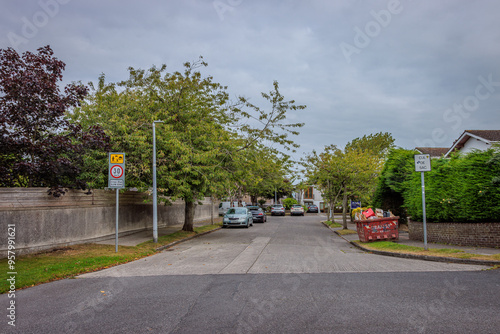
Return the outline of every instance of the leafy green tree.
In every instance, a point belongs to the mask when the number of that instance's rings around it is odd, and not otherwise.
[[[298,201],[294,198],[285,198],[283,201],[283,206],[288,210],[290,209],[292,205],[297,204],[298,204]]]
[[[401,148],[392,148],[389,152],[378,181],[374,196],[373,205],[386,210],[390,210],[396,215],[400,217],[402,221],[406,221],[407,214],[404,205],[404,200],[403,196],[408,186],[408,180],[414,172],[414,156],[417,152],[413,150],[408,150]]]
[[[66,64],[56,58],[49,45],[38,49],[38,53],[26,52],[21,56],[11,48],[0,50],[0,186],[9,187],[50,187],[49,194],[58,197],[65,192],[64,188],[87,189],[86,177],[81,173],[85,157],[91,149],[106,150],[109,139],[97,124],[89,124],[85,130],[76,122],[71,122],[65,117],[65,113],[78,106],[89,90],[81,84],[69,84],[64,89],[64,94],[59,91],[58,82],[62,80],[62,73]]]
[[[225,87],[213,81],[211,76],[203,77],[198,69],[208,65],[201,59],[195,62],[185,64],[184,72],[167,73],[165,64],[161,68],[153,67],[147,71],[129,68],[129,79],[117,84],[112,83],[106,84],[104,74],[99,79],[98,84],[83,107],[74,113],[74,119],[91,124],[100,123],[109,135],[113,144],[113,150],[127,152],[127,175],[126,186],[148,189],[152,181],[151,163],[152,159],[152,138],[151,123],[160,119],[164,124],[157,124],[157,165],[159,193],[173,199],[182,198],[185,202],[185,219],[183,230],[192,231],[195,206],[199,199],[207,195],[220,194],[242,176],[239,169],[245,162],[245,150],[255,147],[264,140],[274,142],[293,149],[296,145],[287,137],[297,133],[294,129],[302,124],[285,124],[286,112],[290,110],[299,110],[305,107],[295,105],[293,101],[285,102],[275,81],[273,92],[262,95],[271,102],[271,111],[266,111],[256,107],[243,98],[236,104],[231,104]],[[97,159],[90,158],[89,167],[93,172],[105,167],[91,162]],[[255,118],[263,127],[257,128],[249,125],[248,118]],[[103,181],[96,178],[96,183]]]
[[[357,138],[347,144],[344,150],[339,149],[334,145],[326,146],[324,152],[318,154],[314,151],[303,160],[306,174],[310,183],[318,186],[329,203],[330,210],[334,207],[341,196],[342,199],[343,215],[343,224],[345,229],[347,229],[347,202],[349,197],[356,197],[360,198],[364,201],[368,200],[370,195],[375,188],[377,178],[382,166],[384,157],[388,149],[393,145],[394,140],[391,135],[379,133],[380,134],[365,136],[361,138]],[[331,217],[333,213],[330,211],[329,215]],[[373,145],[369,144],[373,141]]]

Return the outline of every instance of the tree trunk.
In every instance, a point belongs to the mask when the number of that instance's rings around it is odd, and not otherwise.
[[[185,200],[185,218],[184,225],[182,229],[184,231],[194,232],[194,219],[195,209],[196,205],[194,201],[189,201]]]
[[[251,200],[252,204],[251,202],[252,206],[254,204],[258,204],[257,200],[258,196],[254,195],[251,195]]]
[[[342,211],[343,209],[343,229],[347,229],[347,220],[346,216],[347,198],[347,190],[345,184],[344,187],[343,202],[342,207],[343,205]]]
[[[214,222],[214,198],[215,197],[211,196],[210,203],[211,219],[211,223],[213,226]]]

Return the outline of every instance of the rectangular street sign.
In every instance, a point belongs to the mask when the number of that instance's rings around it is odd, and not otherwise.
[[[124,154],[122,153],[110,153],[110,164],[123,164],[124,162]]]
[[[420,172],[432,171],[431,170],[431,164],[430,155],[428,154],[422,154],[418,155],[414,155],[415,163],[415,171]]]
[[[125,153],[120,153],[110,152],[109,157],[108,188],[120,189],[125,187]]]

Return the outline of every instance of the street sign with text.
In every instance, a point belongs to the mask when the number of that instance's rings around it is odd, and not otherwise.
[[[428,154],[422,154],[418,155],[414,155],[415,163],[415,171],[420,172],[432,171],[431,170],[431,166],[430,155]]]
[[[120,189],[125,187],[125,153],[116,153],[112,152],[114,153],[109,153],[109,165],[108,184],[108,188]]]

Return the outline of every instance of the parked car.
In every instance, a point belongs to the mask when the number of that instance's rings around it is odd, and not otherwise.
[[[247,207],[251,212],[253,216],[253,221],[256,222],[260,222],[264,223],[267,221],[267,217],[263,209],[257,206],[247,206]]]
[[[219,216],[224,216],[227,211],[231,206],[231,203],[229,202],[221,202],[219,205],[218,212]]]
[[[224,215],[230,207],[245,207],[247,203],[243,202],[239,203],[237,201],[233,202],[232,203],[228,201],[224,201],[219,204],[219,207],[218,212],[219,216],[224,216]]]
[[[319,211],[318,207],[315,205],[313,204],[309,206],[307,210],[308,213],[318,213]]]
[[[251,212],[248,208],[244,207],[229,208],[224,216],[223,221],[223,228],[230,226],[243,226],[247,228],[250,226],[253,226],[253,216]]]
[[[300,215],[304,216],[304,209],[301,205],[297,204],[293,204],[290,210],[291,215]]]
[[[276,215],[280,215],[285,216],[285,209],[283,205],[279,204],[274,204],[276,205],[272,205],[271,210],[271,214],[272,216]]]

